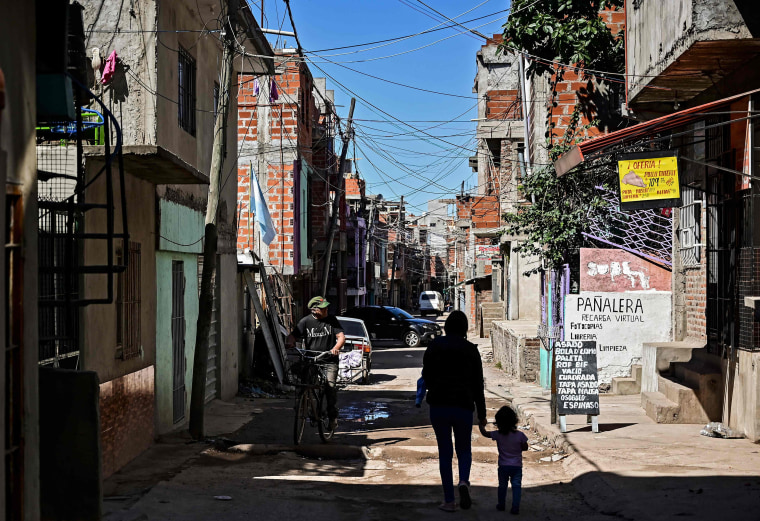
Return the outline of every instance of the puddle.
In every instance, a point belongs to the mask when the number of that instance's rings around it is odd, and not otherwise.
[[[388,404],[380,402],[367,402],[365,403],[352,405],[340,408],[339,419],[342,421],[361,423],[371,423],[377,420],[390,418],[390,414]]]

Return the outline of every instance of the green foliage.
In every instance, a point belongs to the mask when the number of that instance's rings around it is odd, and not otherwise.
[[[578,167],[558,178],[554,168],[551,164],[538,169],[524,179],[520,189],[531,204],[522,208],[515,213],[508,213],[503,216],[507,224],[506,229],[508,234],[527,237],[516,249],[524,256],[535,256],[541,258],[545,267],[558,270],[563,264],[569,263],[586,241],[583,235],[592,221],[607,221],[609,217],[609,208],[597,186],[613,190],[614,172],[605,164],[593,164],[582,168]],[[557,158],[580,139],[566,136],[565,141],[551,149],[552,160]],[[577,136],[590,125],[574,130],[572,135]],[[536,266],[530,273],[537,273],[541,266]]]
[[[550,90],[556,95],[557,83],[561,81],[566,68],[554,66],[554,62],[578,66],[581,77],[590,77],[585,69],[620,72],[624,69],[623,39],[621,33],[614,37],[599,14],[602,9],[623,6],[623,0],[513,0],[511,14],[504,28],[504,43],[501,50],[524,52],[546,61],[532,59],[528,71],[532,75],[556,73],[549,78]],[[552,165],[548,165],[538,169],[524,179],[520,189],[531,203],[515,213],[504,214],[508,234],[526,236],[517,249],[523,255],[540,257],[547,268],[556,269],[570,262],[586,241],[583,235],[592,221],[608,221],[609,209],[597,186],[612,189],[613,173],[605,164],[592,163],[583,165],[558,178]],[[547,147],[551,161],[555,160],[583,138],[587,130],[597,125],[595,120],[581,127],[581,108],[577,102],[561,139],[555,141],[551,128],[552,105],[547,112]],[[540,271],[538,266],[532,272]]]
[[[556,61],[566,64],[574,64],[582,68],[616,72],[622,72],[624,68],[623,40],[622,35],[613,36],[599,14],[599,10],[623,6],[623,0],[513,0],[511,4],[511,13],[504,27],[504,40],[503,49],[519,52],[523,51],[548,61]],[[532,60],[528,70],[532,74],[539,74],[552,71],[552,65]]]

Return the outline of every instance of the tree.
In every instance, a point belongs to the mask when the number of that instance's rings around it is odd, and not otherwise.
[[[556,84],[562,80],[566,68],[557,64],[572,65],[582,78],[590,80],[597,70],[618,72],[624,69],[623,40],[620,34],[614,36],[599,14],[601,10],[622,6],[622,0],[512,0],[512,13],[504,27],[504,41],[500,50],[529,54],[528,73],[534,77],[546,74],[552,94],[556,96]],[[586,242],[583,234],[594,220],[608,220],[609,209],[598,187],[613,189],[614,168],[600,160],[576,168],[559,179],[552,165],[542,166],[524,179],[520,189],[532,204],[504,215],[508,233],[527,237],[516,249],[526,255],[538,256],[548,268],[557,269],[571,261]],[[551,122],[554,101],[548,109],[545,136],[550,159],[554,161],[583,138],[589,129],[598,125],[597,120],[581,125],[585,107],[577,100],[563,137],[555,142]]]
[[[526,236],[515,250],[526,256],[536,256],[543,260],[542,264],[550,269],[559,269],[563,265],[571,262],[579,250],[587,241],[582,233],[588,230],[590,222],[610,220],[609,207],[600,188],[609,190],[614,188],[612,184],[614,168],[600,160],[585,168],[577,168],[558,178],[553,166],[547,165],[537,169],[530,175],[525,177],[519,188],[531,204],[520,208],[517,212],[504,214],[507,234]],[[553,160],[569,149],[574,142],[554,146],[549,153]],[[527,273],[537,273],[541,267],[536,267]]]
[[[510,17],[504,26],[502,49],[527,53],[533,57],[527,70],[533,75],[548,72],[555,72],[552,62],[575,65],[584,71],[597,70],[621,73],[624,69],[624,41],[620,34],[613,35],[599,14],[603,9],[617,8],[623,5],[623,0],[512,0]]]

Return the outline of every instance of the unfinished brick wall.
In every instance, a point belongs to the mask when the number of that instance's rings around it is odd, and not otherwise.
[[[261,145],[254,149],[266,156],[266,182],[261,186],[273,222],[278,232],[273,242],[269,244],[267,262],[275,266],[282,272],[295,272],[297,247],[294,243],[296,222],[295,163],[299,160],[311,163],[314,158],[312,152],[313,127],[320,122],[321,116],[313,94],[313,80],[307,66],[292,55],[279,55],[274,63],[278,72],[273,78],[273,83],[278,93],[278,100],[259,99],[255,91],[255,75],[239,74],[238,111],[238,142],[245,141]],[[238,168],[238,205],[239,223],[237,235],[237,249],[242,250],[256,246],[253,240],[254,218],[250,208],[251,175],[250,165],[241,164]],[[322,205],[327,199],[326,183],[313,182],[313,202],[317,219],[310,219],[310,224],[316,224],[314,231],[316,240],[324,239],[324,226],[317,226],[322,221],[326,221],[326,211]],[[261,103],[269,107],[269,139],[267,143],[258,144],[258,127],[257,112]],[[259,81],[267,81],[266,76],[262,76]],[[254,164],[254,172],[258,165]]]
[[[148,448],[154,442],[154,405],[155,399],[154,388],[154,365],[110,381],[100,385],[100,403],[103,480],[121,468]]]
[[[555,71],[562,71],[562,80],[558,82],[556,72],[552,76],[551,84],[555,87],[546,105],[549,116],[548,122],[552,143],[556,144],[564,137],[571,122],[571,117],[577,104],[580,108],[580,120],[577,125],[579,129],[597,118],[599,114],[599,109],[596,104],[597,87],[593,80],[588,78],[584,79],[579,70],[572,67],[557,65]],[[625,29],[625,10],[620,9],[608,9],[600,12],[600,16],[611,30],[612,34],[616,35]],[[577,137],[587,139],[607,132],[603,129],[592,127],[578,131]]]
[[[491,341],[493,349],[494,361],[500,364],[503,371],[508,375],[521,381],[533,383],[538,382],[540,371],[540,340],[535,337],[530,337],[519,334],[508,328],[505,322],[494,322],[491,334]]]
[[[522,120],[522,104],[518,90],[492,90],[487,92],[486,97],[486,119],[509,120]]]

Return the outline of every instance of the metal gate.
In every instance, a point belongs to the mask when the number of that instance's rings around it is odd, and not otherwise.
[[[184,261],[172,261],[172,300],[171,323],[173,359],[173,422],[177,423],[185,418],[186,402],[186,391],[185,378],[186,368],[185,345],[185,335],[186,327],[184,302],[185,292]]]

